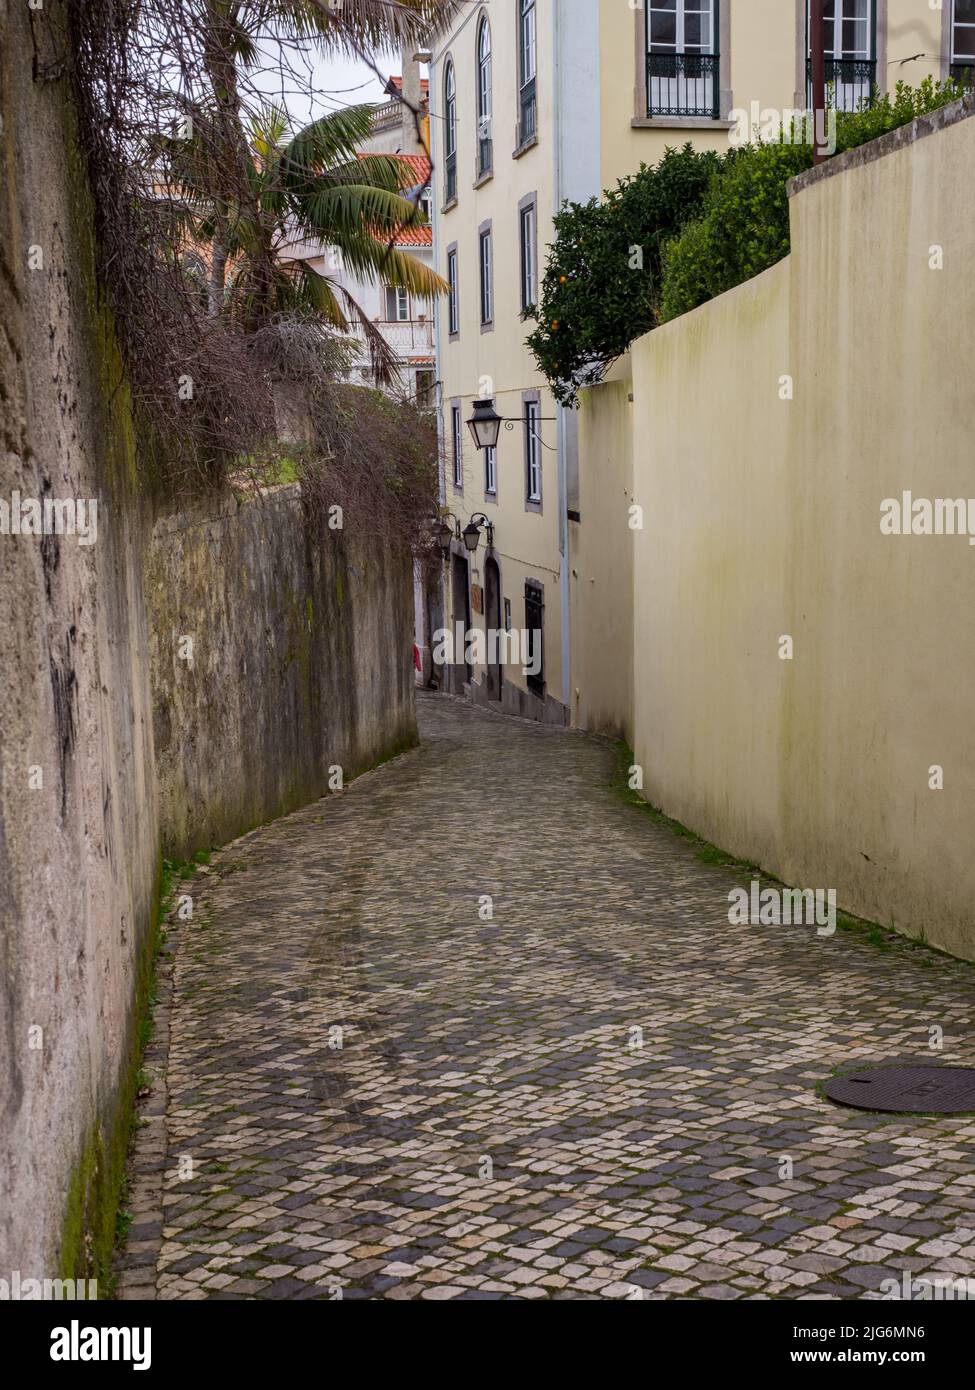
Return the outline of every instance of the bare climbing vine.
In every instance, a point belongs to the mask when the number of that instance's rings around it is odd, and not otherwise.
[[[341,384],[358,336],[371,348],[376,384],[395,387],[395,365],[386,344],[344,290],[336,291],[300,262],[283,263],[279,253],[284,211],[313,196],[329,141],[337,146],[333,184],[352,183],[346,151],[369,116],[333,109],[297,135],[288,126],[289,103],[308,113],[322,107],[314,76],[322,42],[364,59],[382,39],[424,41],[431,22],[454,8],[433,0],[349,0],[339,8],[311,0],[66,0],[69,64],[80,144],[94,204],[95,273],[123,355],[122,385],[130,386],[140,439],[140,463],[158,485],[177,499],[230,483],[266,485],[298,472],[309,506],[341,507],[348,527],[425,545],[436,492],[436,433],[431,419],[414,405],[368,388]],[[377,190],[368,197],[371,263],[391,278],[420,272],[398,266],[394,244],[399,227],[420,219],[419,203],[403,212],[390,159],[378,156],[363,165]],[[297,445],[280,439],[281,415],[308,423]],[[361,225],[338,231],[354,251]]]

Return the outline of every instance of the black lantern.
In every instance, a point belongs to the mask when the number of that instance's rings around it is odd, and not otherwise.
[[[493,548],[494,542],[494,524],[482,513],[473,516],[463,531],[463,540],[468,551],[472,553],[476,552],[479,543],[481,527],[485,527],[487,531],[487,541],[489,548]]]
[[[484,450],[497,447],[502,419],[495,410],[492,399],[474,401],[473,415],[467,422],[477,448]]]
[[[439,547],[445,559],[449,555],[451,547],[451,542],[455,539],[459,541],[461,537],[460,523],[451,511],[440,511],[433,519],[432,533],[434,541]]]

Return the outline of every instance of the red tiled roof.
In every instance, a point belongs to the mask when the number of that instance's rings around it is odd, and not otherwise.
[[[403,82],[402,76],[391,76],[385,90],[391,94],[402,92]],[[421,97],[428,97],[429,89],[429,81],[426,77],[421,80]]]
[[[431,163],[427,155],[411,155],[398,153],[389,155],[383,154],[378,157],[394,159],[404,166],[404,182],[402,186],[404,190],[410,189],[425,184],[429,181],[431,173]],[[360,159],[376,157],[376,152],[367,151],[357,154]]]
[[[431,175],[431,163],[427,155],[412,155],[396,154],[383,157],[395,159],[404,166],[403,192],[427,185]],[[432,246],[432,226],[427,224],[422,226],[401,228],[395,237],[395,246]],[[359,158],[371,157],[369,152],[359,152]]]
[[[403,228],[396,234],[395,245],[400,246],[432,246],[432,227],[428,224],[423,226],[414,228]]]
[[[405,165],[411,176],[411,182],[405,187],[412,187],[426,183],[430,179],[431,165],[429,158],[425,155],[415,155],[397,154],[390,156]]]

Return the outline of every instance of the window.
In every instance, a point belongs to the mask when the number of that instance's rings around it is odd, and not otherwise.
[[[477,47],[477,106],[478,128],[478,174],[483,175],[491,171],[493,166],[492,117],[492,73],[491,32],[488,20],[485,15],[480,22]]]
[[[972,83],[975,79],[975,0],[955,0],[952,19],[951,74],[956,80]]]
[[[719,113],[719,70],[717,10],[719,0],[650,0],[647,12],[647,91],[649,116],[698,117],[718,118]]]
[[[493,321],[493,270],[492,235],[490,227],[480,230],[479,237],[480,312],[480,319],[482,326],[490,326]]]
[[[528,659],[525,663],[529,672],[526,678],[529,691],[543,698],[545,685],[544,670],[544,588],[538,581],[530,580],[525,583],[525,625],[527,636]]]
[[[497,494],[497,449],[493,446],[484,450],[485,460],[485,493],[492,496]]]
[[[526,500],[531,503],[539,503],[541,499],[541,486],[542,482],[541,467],[540,409],[538,401],[526,401],[524,408],[525,453],[526,465]]]
[[[523,313],[535,304],[537,295],[536,280],[536,207],[533,200],[521,208],[519,216],[520,266],[520,287],[521,309]]]
[[[402,288],[386,287],[386,318],[388,322],[407,322],[409,318],[409,300],[407,291]]]
[[[458,254],[456,249],[448,250],[447,261],[449,334],[455,337],[459,332],[458,266]]]
[[[445,137],[445,204],[448,205],[457,199],[457,115],[455,75],[453,63],[448,59],[445,69],[444,84]]]
[[[461,406],[455,403],[451,408],[452,459],[454,487],[462,492],[464,483],[463,469]]]
[[[435,403],[436,393],[436,373],[433,369],[417,368],[415,374],[415,402],[420,409],[431,409]]]
[[[519,0],[520,8],[519,39],[519,119],[517,143],[520,148],[535,136],[537,127],[536,106],[536,13],[535,0]]]
[[[824,46],[828,105],[838,110],[856,111],[870,102],[876,79],[876,23],[875,0],[824,0]],[[809,40],[807,56],[808,102],[812,104],[811,78],[812,74],[810,8],[807,2],[807,33]]]

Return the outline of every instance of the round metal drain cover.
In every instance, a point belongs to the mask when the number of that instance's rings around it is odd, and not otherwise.
[[[927,1113],[954,1114],[975,1111],[975,1068],[924,1066],[894,1066],[869,1069],[836,1077],[825,1083],[824,1092],[834,1102],[859,1109],[895,1113]]]

